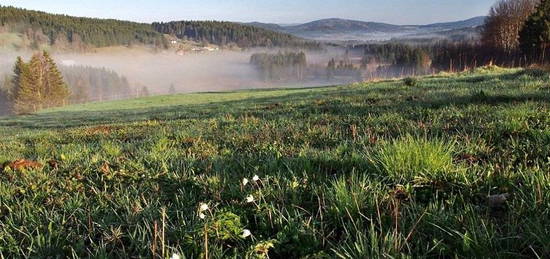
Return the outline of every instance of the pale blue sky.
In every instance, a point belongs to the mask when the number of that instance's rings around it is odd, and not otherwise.
[[[323,18],[342,18],[393,23],[398,24],[424,24],[436,22],[460,20],[476,16],[485,15],[490,7],[497,0],[0,0],[0,5],[11,5],[36,10],[80,16],[123,19],[128,20],[146,22],[180,20],[223,20],[243,22],[258,21],[264,22],[287,23],[305,22]]]

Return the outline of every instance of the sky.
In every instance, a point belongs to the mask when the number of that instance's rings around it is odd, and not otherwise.
[[[219,20],[241,22],[250,22],[254,21],[286,24],[301,23],[326,18],[340,18],[400,24],[426,24],[431,23],[462,20],[477,16],[486,15],[489,9],[497,0],[0,0],[0,5],[8,5],[49,12],[78,16],[121,19],[142,22],[185,20]]]

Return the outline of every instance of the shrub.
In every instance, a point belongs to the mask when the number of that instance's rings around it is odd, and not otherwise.
[[[416,78],[412,77],[408,77],[403,80],[406,86],[414,87],[415,86],[418,84],[418,80]]]
[[[549,74],[547,71],[548,71],[548,67],[542,67],[538,68],[528,68],[524,70],[523,69],[523,74],[527,75],[533,78],[548,78]]]

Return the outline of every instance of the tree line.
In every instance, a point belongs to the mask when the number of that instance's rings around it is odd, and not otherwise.
[[[33,113],[43,109],[61,106],[67,104],[68,98],[70,94],[69,90],[63,79],[62,75],[52,58],[47,52],[36,53],[27,63],[21,57],[17,57],[12,76],[5,79],[1,92],[2,98],[6,101],[4,104],[6,111],[10,111],[19,114]]]
[[[340,77],[352,78],[356,81],[362,81],[363,79],[361,71],[362,67],[356,67],[346,54],[344,58],[339,60],[335,58],[331,58],[328,63],[326,68],[326,72],[327,80],[331,80]]]
[[[361,48],[364,53],[361,61],[361,65],[364,69],[370,64],[379,64],[394,68],[398,68],[404,70],[404,73],[410,74],[413,73],[422,73],[429,70],[432,64],[432,57],[430,57],[430,51],[421,45],[417,46],[405,44],[387,43],[389,44],[370,44],[355,46]]]
[[[307,58],[305,52],[299,51],[301,52],[289,52],[267,53],[257,53],[252,55],[249,62],[259,71],[263,80],[268,81],[285,81],[298,80],[300,81],[305,79],[305,74],[307,66]]]
[[[61,66],[60,69],[63,76],[71,92],[69,99],[69,103],[82,103],[96,101],[103,101],[125,99],[137,96],[138,95],[132,87],[126,77],[120,75],[114,71],[104,68],[99,68],[87,66]]]
[[[318,43],[298,38],[289,34],[278,32],[252,26],[229,22],[209,21],[176,21],[178,22],[158,23],[153,23],[153,27],[161,33],[173,35],[181,39],[189,39],[201,42],[205,42],[213,44],[222,45],[235,44],[241,48],[260,47],[287,47],[310,48],[320,48]]]

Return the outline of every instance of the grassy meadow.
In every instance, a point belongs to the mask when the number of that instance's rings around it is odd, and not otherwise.
[[[536,70],[508,70],[487,66],[469,72],[422,77],[417,80],[394,80],[321,88],[262,90],[177,95],[71,106],[26,116],[0,118],[0,218],[0,258],[42,257],[143,258],[170,258],[175,254],[185,258],[550,258],[550,74]]]

